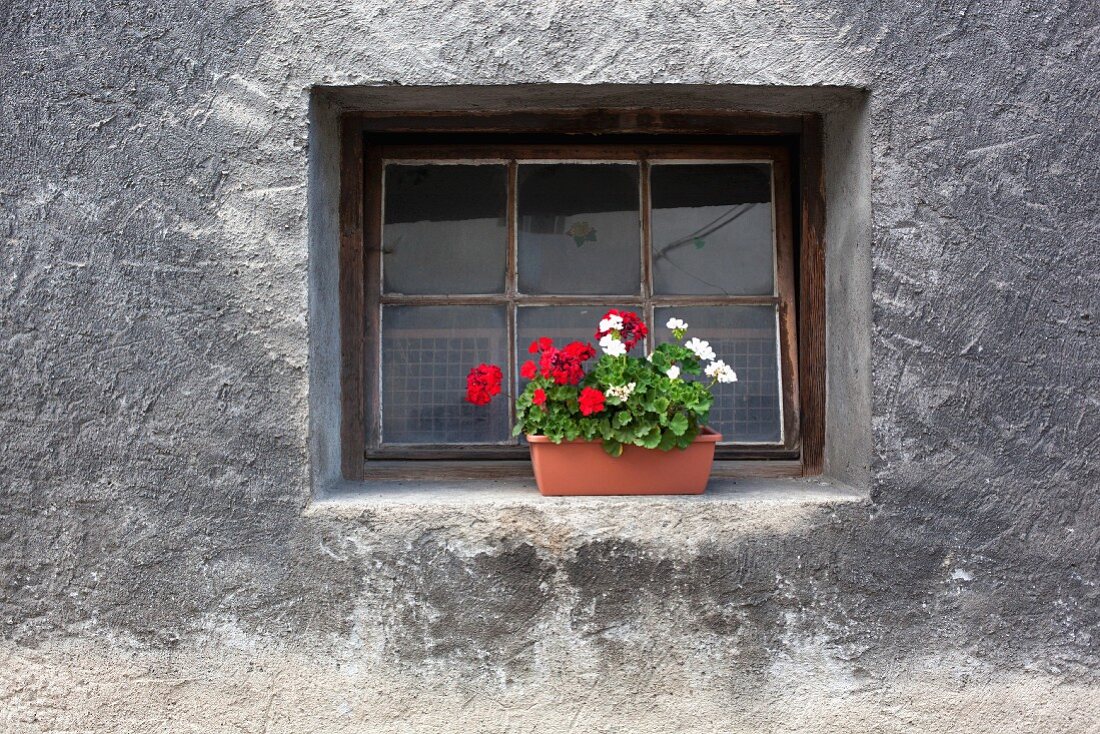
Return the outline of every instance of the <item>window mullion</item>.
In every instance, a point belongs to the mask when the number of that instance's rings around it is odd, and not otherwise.
[[[508,250],[506,259],[507,267],[505,289],[506,294],[513,300],[517,292],[518,229],[517,214],[517,190],[518,168],[517,162],[514,158],[508,162],[506,205],[507,244]]]
[[[640,167],[639,176],[639,201],[641,245],[641,271],[642,275],[641,290],[643,301],[643,319],[653,327],[654,309],[653,303],[651,218],[650,205],[650,165],[648,159],[643,156],[639,162]],[[645,341],[647,352],[652,352],[655,342],[655,330],[651,327]]]
[[[518,244],[517,199],[518,163],[513,159],[508,162],[506,202],[507,246],[505,293],[508,297],[507,312],[507,326],[508,372],[507,377],[512,406],[508,411],[509,436],[511,438],[515,420],[515,400],[518,396],[519,386],[517,356],[517,305],[516,300],[518,288]]]
[[[514,406],[519,390],[517,355],[517,315],[516,311],[517,307],[515,301],[510,301],[507,307],[507,326],[508,334],[507,338],[508,360],[507,383],[512,405],[508,411],[508,420],[509,440],[514,443],[515,439],[511,438],[515,420],[515,410]]]

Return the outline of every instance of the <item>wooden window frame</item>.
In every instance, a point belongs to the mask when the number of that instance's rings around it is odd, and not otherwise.
[[[644,172],[649,160],[672,159],[771,160],[775,191],[778,292],[768,297],[659,297],[683,305],[729,304],[757,302],[778,305],[782,372],[782,395],[785,426],[783,446],[724,446],[715,465],[715,476],[810,476],[822,473],[824,450],[824,197],[820,118],[816,115],[634,111],[455,114],[394,114],[347,113],[342,117],[340,213],[341,437],[342,473],[346,479],[397,479],[500,478],[529,472],[529,462],[516,459],[515,447],[403,447],[399,450],[368,450],[368,435],[379,435],[380,410],[367,411],[367,406],[378,404],[378,379],[366,379],[380,368],[369,334],[380,334],[380,303],[477,303],[516,300],[513,291],[499,296],[383,296],[380,289],[365,286],[380,282],[382,190],[366,182],[381,180],[384,159],[503,159],[641,160]],[[599,296],[525,296],[524,301],[599,303]],[[653,296],[645,290],[636,300],[652,308]],[[510,247],[508,269],[515,268],[514,248]],[[643,196],[647,196],[648,176],[642,176]],[[648,207],[644,207],[642,227],[648,227]],[[508,221],[512,225],[514,201],[510,200]],[[510,177],[515,176],[515,162],[508,164]]]

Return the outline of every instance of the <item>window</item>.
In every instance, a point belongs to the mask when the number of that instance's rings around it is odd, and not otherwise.
[[[669,337],[662,325],[672,315],[686,319],[740,375],[738,384],[718,386],[710,423],[724,435],[718,459],[762,462],[780,473],[801,473],[806,463],[800,334],[800,229],[795,203],[802,201],[796,158],[805,153],[796,136],[759,137],[604,134],[584,136],[485,133],[467,129],[445,133],[370,130],[385,121],[351,124],[345,136],[341,281],[344,347],[344,449],[356,459],[344,463],[347,475],[413,460],[466,461],[463,471],[491,470],[494,460],[526,458],[523,440],[512,438],[512,409],[506,399],[481,407],[464,402],[466,371],[482,360],[502,365],[513,394],[522,383],[517,374],[528,344],[538,336],[592,341],[596,323],[609,307],[638,311],[651,327],[650,339]]]

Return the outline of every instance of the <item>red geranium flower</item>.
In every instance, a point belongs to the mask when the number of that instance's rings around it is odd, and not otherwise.
[[[551,347],[541,352],[539,368],[543,376],[552,378],[556,384],[565,384],[576,385],[584,378],[583,362],[596,354],[594,348],[582,342],[573,342],[561,350]]]
[[[501,392],[502,370],[497,365],[481,364],[471,370],[467,378],[467,400],[476,405],[484,405],[489,403],[493,397]]]
[[[623,322],[623,326],[619,333],[619,337],[628,352],[648,335],[648,329],[636,313],[611,309],[606,313],[601,321],[612,316],[619,316]],[[598,341],[610,332],[609,331],[598,331],[595,336]]]
[[[543,337],[531,342],[529,349],[529,353],[535,354],[533,353],[543,352],[553,348],[551,339]]]
[[[583,415],[587,416],[604,411],[605,407],[605,398],[604,393],[597,389],[588,387],[582,390],[579,397],[579,404],[580,410]]]
[[[529,380],[535,378],[537,370],[536,364],[532,361],[528,360],[522,365],[520,373],[522,377]]]
[[[574,341],[568,345],[563,350],[572,357],[582,362],[588,360],[596,354],[595,349],[590,344],[578,341]]]
[[[547,397],[545,391],[541,388],[537,388],[534,392],[532,399],[532,403],[537,406],[541,406],[545,404]]]

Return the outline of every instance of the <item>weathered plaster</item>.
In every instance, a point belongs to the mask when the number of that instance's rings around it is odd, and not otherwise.
[[[13,732],[90,731],[996,731],[1089,732],[1097,705],[1100,513],[1097,509],[1100,380],[1097,120],[1098,6],[1092,2],[664,2],[197,3],[15,4],[0,24],[2,94],[0,336],[6,367],[0,371],[0,725]],[[332,363],[310,334],[332,327],[323,301],[324,263],[314,260],[326,120],[309,96],[316,86],[511,85],[501,95],[522,105],[529,84],[605,85],[711,85],[868,89],[866,107],[828,127],[856,162],[852,201],[870,201],[868,225],[851,220],[852,256],[868,264],[832,286],[855,302],[871,291],[869,342],[858,324],[829,324],[833,346],[858,345],[830,376],[831,390],[870,389],[870,499],[614,504],[572,507],[533,501],[311,503],[311,469],[335,451],[315,429],[333,407],[314,394]],[[828,461],[836,476],[859,477],[851,449],[834,443]],[[807,93],[759,89],[763,104],[807,104]],[[830,416],[858,424],[868,416],[833,403]]]

